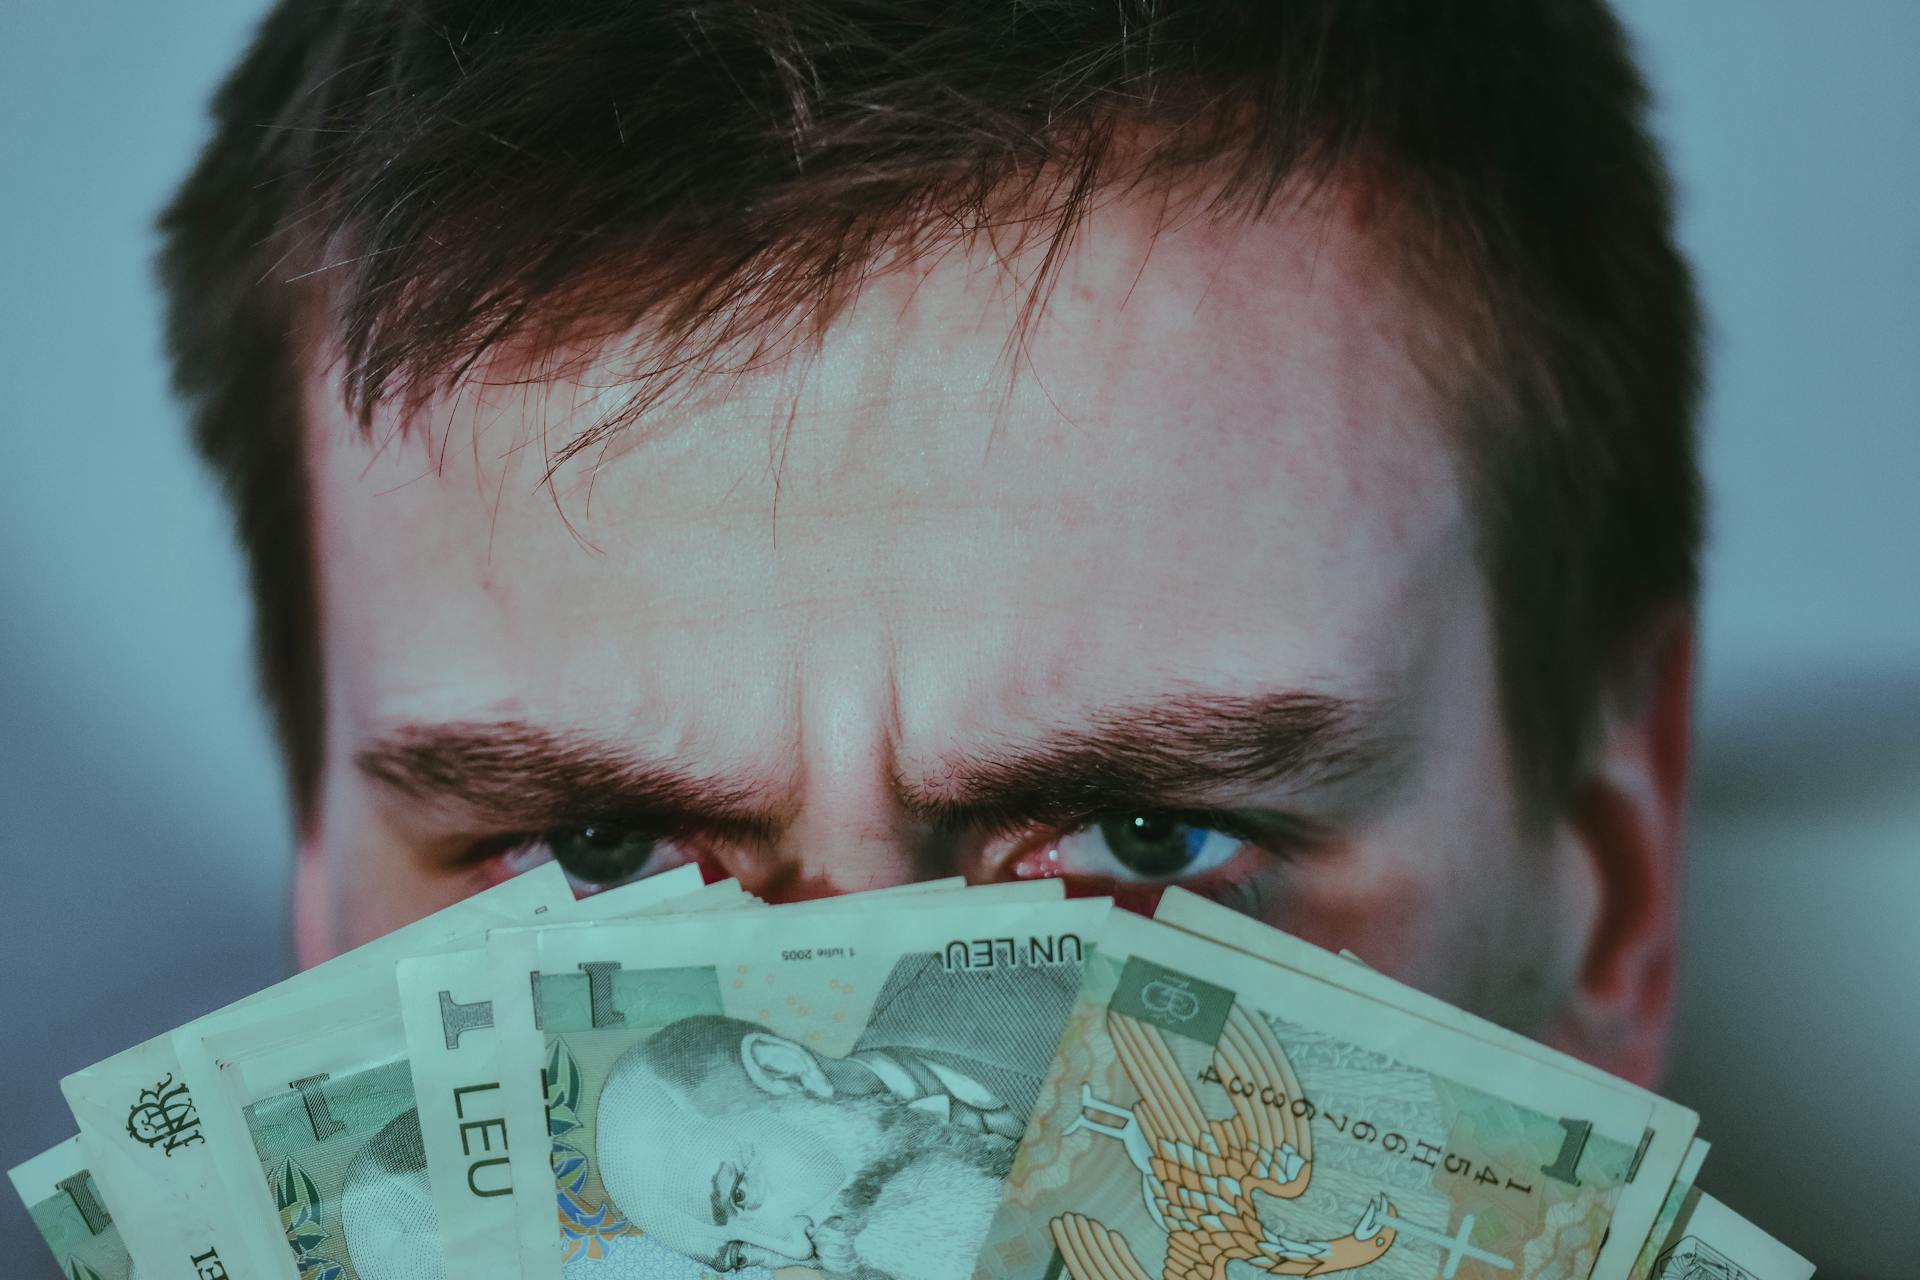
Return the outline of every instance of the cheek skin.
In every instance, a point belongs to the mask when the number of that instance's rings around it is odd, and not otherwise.
[[[1342,843],[1265,872],[1229,903],[1329,951],[1349,950],[1371,967],[1463,1008],[1525,1033],[1537,1034],[1560,1009],[1572,991],[1584,935],[1578,862],[1560,843],[1529,838],[1521,824],[1489,653],[1493,642],[1483,610],[1458,611],[1449,626],[1426,638],[1425,697],[1409,722],[1414,760],[1404,791],[1388,810],[1363,820]]]
[[[297,900],[299,962],[304,968],[358,946],[459,901],[485,886],[481,879],[432,871],[372,814],[355,787],[334,781],[331,766],[314,832],[303,842]]]
[[[1225,900],[1271,925],[1328,951],[1350,951],[1369,967],[1513,1029],[1535,1034],[1564,1000],[1573,978],[1555,942],[1565,896],[1528,867],[1545,868],[1550,860],[1539,852],[1509,845],[1453,847],[1429,841],[1353,852],[1336,865],[1272,873]]]
[[[781,1157],[767,1162],[769,1176],[775,1187],[762,1208],[781,1225],[790,1226],[794,1216],[815,1215],[830,1204],[849,1178],[850,1172],[820,1141],[820,1134],[801,1130],[775,1134],[775,1141],[782,1144]]]
[[[413,870],[411,859],[399,848],[380,848],[369,851],[372,855],[356,859],[340,898],[342,906],[341,933],[346,948],[361,945],[413,921],[455,904],[470,894],[466,880],[424,876]],[[397,863],[403,869],[397,873],[387,869]]]
[[[1329,951],[1350,950],[1375,969],[1394,974],[1407,974],[1424,955],[1430,900],[1419,877],[1404,870],[1389,868],[1358,883],[1302,884],[1281,906],[1262,916],[1268,923]]]

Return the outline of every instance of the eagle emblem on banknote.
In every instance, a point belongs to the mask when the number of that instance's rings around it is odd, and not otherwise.
[[[1130,1109],[1097,1098],[1088,1084],[1081,1087],[1082,1113],[1066,1131],[1090,1130],[1117,1140],[1141,1175],[1146,1211],[1167,1234],[1166,1256],[1159,1280],[1225,1280],[1229,1262],[1239,1261],[1277,1276],[1319,1276],[1365,1267],[1393,1247],[1396,1232],[1382,1223],[1396,1214],[1383,1194],[1368,1203],[1350,1234],[1329,1241],[1294,1238],[1277,1219],[1264,1217],[1253,1196],[1256,1191],[1278,1202],[1296,1199],[1306,1191],[1314,1174],[1311,1117],[1261,1099],[1298,1099],[1303,1096],[1284,1049],[1261,1019],[1236,1004],[1214,1049],[1214,1068],[1221,1080],[1235,1082],[1227,1091],[1234,1113],[1230,1119],[1208,1120],[1158,1027],[1110,1009],[1106,1015],[1109,1035],[1122,1069],[1141,1097]],[[1073,1280],[1154,1280],[1138,1261],[1122,1234],[1083,1214],[1066,1213],[1050,1221],[1049,1231]]]

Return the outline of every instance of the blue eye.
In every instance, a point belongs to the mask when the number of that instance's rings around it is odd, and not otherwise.
[[[608,824],[583,824],[552,828],[536,836],[523,838],[505,854],[505,863],[511,874],[519,874],[549,860],[556,862],[566,874],[576,894],[586,894],[634,881],[693,859],[683,843],[646,829]]]
[[[1247,841],[1228,832],[1185,821],[1173,815],[1144,812],[1106,817],[1060,839],[1056,845],[1058,869],[1067,874],[1099,875],[1117,879],[1158,880],[1202,874],[1224,865],[1246,846]]]
[[[653,860],[658,841],[649,834],[623,828],[600,826],[581,826],[554,830],[547,835],[547,843],[561,868],[576,879],[597,885],[614,884],[638,874]]]

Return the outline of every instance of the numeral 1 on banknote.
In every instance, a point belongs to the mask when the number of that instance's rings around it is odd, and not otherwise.
[[[9,1175],[31,1218],[57,1260],[67,1280],[137,1280],[139,1274],[121,1238],[115,1220],[92,1175],[84,1165],[77,1138],[72,1138],[11,1170]],[[222,1270],[206,1272],[208,1280],[226,1280]]]

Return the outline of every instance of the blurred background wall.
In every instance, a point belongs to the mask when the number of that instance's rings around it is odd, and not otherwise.
[[[1682,237],[1699,268],[1714,329],[1707,460],[1717,505],[1706,602],[1697,780],[1678,1047],[1667,1090],[1700,1109],[1714,1146],[1704,1185],[1839,1277],[1906,1280],[1920,1269],[1920,686],[1920,163],[1919,3],[1897,0],[1806,7],[1779,0],[1628,0],[1621,12],[1641,42],[1682,193]],[[198,0],[191,6],[32,0],[0,15],[0,603],[0,1141],[4,1168],[68,1135],[56,1078],[283,974],[289,841],[272,750],[251,693],[243,586],[216,495],[187,452],[164,382],[150,269],[150,218],[203,135],[203,101],[260,14],[261,0]],[[0,1194],[0,1270],[11,1277],[58,1274],[11,1194]]]

